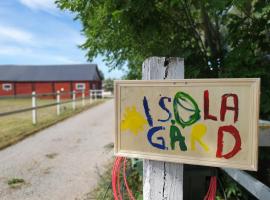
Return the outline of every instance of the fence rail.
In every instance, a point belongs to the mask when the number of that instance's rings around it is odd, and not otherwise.
[[[221,168],[223,171],[242,186],[259,200],[269,200],[270,198],[270,188],[268,187],[264,184],[247,173],[247,172],[240,170],[225,168]]]
[[[4,99],[17,98],[25,98],[29,97],[29,98],[33,96],[33,94],[18,94],[16,95],[10,95],[0,96],[0,99]],[[57,92],[53,92],[55,93],[36,93],[35,96],[38,97],[52,96],[56,96],[57,94]],[[73,93],[77,94],[81,94],[83,92],[81,91],[74,91],[70,92],[60,92],[61,95],[69,94],[73,94]],[[105,92],[102,90],[88,90],[91,91],[101,91]]]
[[[1,96],[0,99],[21,98],[32,98],[32,106],[30,107],[24,108],[22,109],[5,112],[0,113],[0,117],[8,116],[11,115],[25,112],[32,111],[32,123],[35,124],[37,123],[37,110],[49,107],[56,106],[57,114],[58,115],[62,114],[61,113],[61,105],[69,103],[72,103],[72,106],[73,110],[76,110],[76,102],[80,101],[82,102],[82,106],[85,106],[85,99],[87,98],[85,95],[85,90],[81,90],[83,91],[62,92],[58,91],[55,93],[47,93],[37,94],[34,92],[31,94],[25,94],[13,96]],[[90,103],[91,103],[99,98],[104,99],[104,94],[103,96],[104,91],[102,90],[89,90],[88,92],[88,96]],[[43,105],[37,106],[37,98],[40,97],[44,97],[47,96],[52,96],[56,97],[56,102]],[[66,95],[66,94],[70,94],[71,96],[70,100],[61,101],[61,96]],[[80,97],[76,97],[77,93],[78,94],[82,95]]]

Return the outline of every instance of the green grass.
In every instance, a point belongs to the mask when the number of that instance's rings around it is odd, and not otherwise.
[[[9,180],[8,181],[8,185],[12,188],[18,188],[22,186],[24,183],[25,185],[25,183],[24,179],[18,178],[13,178]]]
[[[54,124],[80,112],[100,103],[104,102],[104,100],[99,100],[94,102],[90,105],[88,98],[85,101],[85,105],[83,108],[81,101],[76,101],[76,109],[74,112],[72,109],[72,103],[69,103],[61,105],[61,115],[57,117],[56,110],[56,106],[40,109],[37,112],[37,125],[32,125],[32,111],[0,117],[0,149],[2,149],[17,142],[34,133],[49,126]],[[0,113],[31,107],[31,99],[0,99]],[[56,101],[52,99],[37,99],[37,106],[53,103]]]

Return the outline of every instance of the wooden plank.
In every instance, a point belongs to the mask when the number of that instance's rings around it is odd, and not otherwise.
[[[144,160],[143,167],[143,199],[146,200],[183,200],[183,164],[176,164],[172,163],[149,160]],[[144,80],[169,79],[184,79],[184,63],[183,59],[179,58],[172,58],[168,61],[163,57],[152,57],[145,60],[142,67],[142,75]],[[168,66],[164,67],[164,64]]]
[[[118,143],[116,151],[116,154],[120,156],[128,156],[156,160],[209,166],[232,167],[242,169],[257,170],[258,132],[258,119],[259,79],[186,79],[184,80],[179,80],[123,81],[116,81],[116,90],[120,91],[116,97],[119,104],[116,110],[119,116],[117,122],[118,129],[117,134]]]
[[[9,115],[21,113],[31,111],[35,109],[36,109],[36,110],[45,108],[50,107],[61,104],[61,105],[66,104],[72,102],[72,100],[68,101],[66,101],[58,103],[57,102],[55,103],[47,104],[39,106],[34,107],[36,108],[30,107],[18,110],[11,111],[0,113],[0,117],[9,116]],[[80,98],[78,99],[76,100],[78,100],[82,99]]]
[[[270,188],[265,185],[251,176],[245,172],[240,170],[224,168],[221,169],[225,171],[225,172],[237,182],[241,185],[248,191],[260,200],[269,200],[270,196]]]

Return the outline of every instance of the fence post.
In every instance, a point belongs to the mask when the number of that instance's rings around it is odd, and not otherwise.
[[[148,160],[144,160],[143,165],[143,199],[146,200],[183,200],[183,164],[180,164],[164,162]],[[183,59],[179,58],[170,58],[168,59],[164,57],[152,57],[145,60],[142,66],[142,79],[145,80],[170,79],[184,79],[184,63]]]
[[[92,94],[91,92],[92,96],[93,103],[95,100],[95,90],[92,90]]]
[[[103,96],[103,92],[105,91],[101,90],[101,99],[105,98]]]
[[[73,90],[72,95],[72,104],[73,112],[76,108],[76,94],[75,90]]]
[[[89,90],[89,102],[91,105],[92,101],[92,92],[93,91]]]
[[[60,92],[58,89],[57,94],[56,98],[57,97],[56,99],[57,103],[57,115],[60,115]]]
[[[85,90],[82,90],[82,105],[85,106]]]
[[[36,92],[33,91],[32,94],[32,123],[34,126],[37,122],[37,116],[36,101]]]

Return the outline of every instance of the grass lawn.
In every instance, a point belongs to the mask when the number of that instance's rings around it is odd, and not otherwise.
[[[104,100],[97,100],[90,104],[89,99],[85,99],[85,105],[83,108],[81,100],[76,102],[76,109],[74,112],[72,109],[72,103],[69,103],[61,105],[61,115],[57,117],[56,110],[56,106],[40,109],[37,112],[37,124],[32,126],[32,111],[0,117],[0,149],[2,149],[21,140],[26,137],[38,131],[64,119],[89,108],[100,103],[104,102]],[[21,98],[13,99],[0,99],[0,113],[31,107],[31,99],[27,98],[21,99]],[[53,103],[56,101],[52,99],[37,99],[37,106]]]

